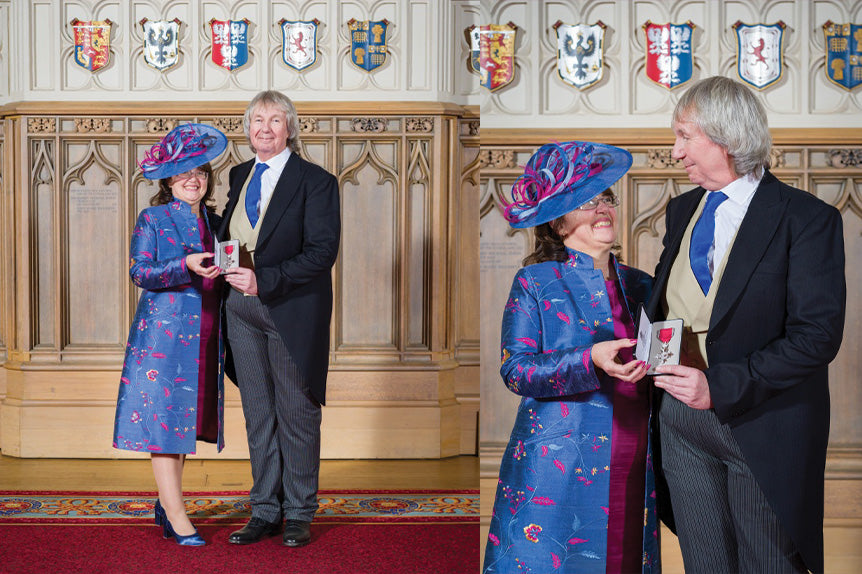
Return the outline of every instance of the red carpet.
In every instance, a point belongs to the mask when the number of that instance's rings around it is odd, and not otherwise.
[[[475,574],[479,567],[478,491],[364,491],[320,492],[320,509],[312,526],[312,543],[302,548],[284,548],[279,535],[249,546],[228,544],[228,535],[249,520],[249,507],[246,493],[185,493],[188,513],[208,544],[199,548],[182,547],[161,537],[161,529],[152,523],[152,505],[155,493],[34,492],[0,491],[0,574],[25,573],[103,573],[228,574],[261,573],[336,574]]]
[[[283,547],[279,536],[246,546],[232,545],[226,539],[237,525],[199,525],[199,531],[209,544],[199,548],[181,547],[171,540],[163,540],[160,529],[154,525],[111,525],[93,526],[80,524],[62,525],[26,524],[12,525],[0,525],[0,573],[161,573],[172,574],[195,573],[224,574],[265,573],[342,574],[429,574],[476,573],[479,568],[479,524],[312,524],[312,543],[302,548]]]

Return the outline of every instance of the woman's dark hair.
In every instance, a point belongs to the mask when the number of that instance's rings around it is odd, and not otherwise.
[[[551,221],[539,225],[533,228],[535,240],[534,251],[525,258],[522,264],[525,266],[548,261],[553,261],[564,262],[569,258],[562,238],[558,232],[563,222],[565,216],[561,216]]]
[[[200,203],[211,212],[216,208],[213,203],[214,183],[214,178],[212,166],[208,162],[194,169],[201,169],[206,172],[208,176],[206,182],[206,191]],[[174,200],[170,185],[171,177],[158,180],[158,190],[150,199],[150,205],[154,206],[167,204]]]

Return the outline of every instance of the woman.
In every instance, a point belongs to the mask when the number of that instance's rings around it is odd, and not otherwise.
[[[625,174],[633,160],[627,151],[606,145],[583,142],[543,145],[532,157],[512,190],[514,202],[504,212],[513,228],[535,227],[535,250],[516,274],[503,317],[501,375],[510,390],[523,396],[502,464],[484,563],[485,573],[558,572],[586,573],[655,572],[659,570],[653,482],[648,442],[649,388],[642,380],[649,366],[632,358],[635,332],[631,314],[649,295],[652,281],[646,273],[619,264],[610,251],[616,242],[616,197],[607,188]]]
[[[154,508],[156,524],[162,526],[165,539],[172,537],[181,545],[200,546],[205,544],[186,514],[182,491],[182,471],[186,454],[195,454],[197,439],[217,444],[219,452],[223,447],[223,382],[220,346],[220,291],[219,268],[212,265],[213,231],[219,223],[209,204],[215,189],[210,161],[221,154],[228,144],[225,135],[208,125],[190,124],[177,127],[151,148],[140,165],[146,178],[158,180],[159,191],[150,200],[152,206],[141,211],[132,235],[130,251],[130,275],[133,283],[143,289],[129,335],[116,410],[113,447],[121,449],[150,452],[159,497]]]

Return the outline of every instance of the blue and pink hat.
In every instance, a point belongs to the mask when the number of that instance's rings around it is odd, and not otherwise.
[[[163,139],[148,150],[139,165],[145,177],[152,180],[162,179],[183,173],[205,164],[218,157],[227,148],[227,138],[220,130],[208,125],[193,123],[188,123],[172,129]]]
[[[512,188],[512,203],[505,205],[504,216],[514,228],[533,227],[553,220],[573,210],[602,193],[622,177],[632,165],[632,156],[628,151],[609,145],[590,142],[572,141],[570,142],[545,144],[536,151],[526,165],[524,174],[515,181]]]

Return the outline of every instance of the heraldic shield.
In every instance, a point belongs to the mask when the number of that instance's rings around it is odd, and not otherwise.
[[[101,21],[82,21],[75,18],[71,23],[73,28],[75,45],[74,50],[74,60],[76,64],[92,72],[102,69],[108,62],[110,41],[110,34],[112,23],[109,19]]]
[[[826,59],[826,71],[828,80],[850,91],[862,82],[862,25],[844,24],[836,24],[828,20],[823,26],[825,37]]]
[[[231,20],[223,21],[213,19],[209,21],[212,32],[212,61],[217,65],[231,71],[243,66],[248,62],[248,47],[247,34],[250,21],[246,19],[235,21]]]
[[[693,60],[692,39],[693,31],[696,26],[690,21],[683,24],[653,24],[648,20],[643,26],[646,39],[646,74],[650,80],[669,89],[673,89],[691,80],[693,71]]]
[[[171,21],[153,21],[143,18],[140,22],[143,29],[144,39],[144,48],[143,53],[145,62],[156,70],[163,71],[177,64],[178,60],[178,38],[181,21],[176,18]]]
[[[771,25],[758,24],[750,25],[738,21],[733,26],[738,38],[737,48],[738,74],[740,78],[758,90],[763,89],[778,81],[783,73],[783,48],[782,43],[785,24],[781,21]]]
[[[351,41],[351,60],[353,64],[367,72],[371,72],[385,63],[387,53],[386,34],[389,22],[385,19],[380,21],[358,21],[352,18],[348,23]]]
[[[514,78],[514,56],[516,27],[511,23],[504,25],[495,25],[481,26],[479,30],[479,62],[480,84],[489,90],[494,91],[508,85]]]
[[[470,49],[468,63],[468,67],[470,71],[479,74],[480,72],[480,58],[479,35],[480,27],[472,25],[465,29],[465,35]]]
[[[603,57],[605,24],[600,21],[593,25],[580,24],[570,25],[557,21],[554,25],[557,35],[558,56],[557,61],[558,72],[562,80],[580,89],[586,88],[601,80],[603,73]]]
[[[311,66],[316,62],[317,50],[317,32],[320,21],[316,19],[309,21],[290,21],[283,19],[278,22],[282,26],[283,38],[283,59],[286,65],[299,71]]]

